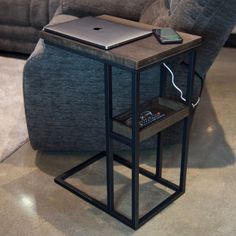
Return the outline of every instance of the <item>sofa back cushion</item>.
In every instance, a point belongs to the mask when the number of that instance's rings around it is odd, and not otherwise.
[[[110,15],[137,21],[140,17],[143,9],[144,9],[151,4],[150,3],[154,1],[155,0],[129,0],[131,1],[123,0],[62,0],[62,12],[66,14],[69,14],[74,15],[80,17],[91,15],[94,16],[105,14],[109,14]]]
[[[29,0],[31,1],[30,8],[30,22],[33,27],[41,29],[42,28],[50,21],[53,16],[57,8],[60,4],[60,0]]]
[[[29,21],[29,16],[30,0],[1,0],[0,3],[0,24],[15,25],[23,26],[27,26],[31,23]]]
[[[36,27],[34,28],[41,28],[47,24],[49,20],[48,13],[48,0],[31,0],[30,9],[30,20],[31,26]]]
[[[221,48],[229,36],[232,29],[236,22],[236,0],[180,0],[173,12],[169,22],[170,26],[180,31],[186,31],[184,32],[200,35],[203,37],[203,44],[198,50],[197,64],[196,67],[200,74],[206,74],[206,73],[214,61]]]
[[[53,17],[57,9],[60,5],[60,0],[49,0],[49,4],[48,2],[49,7],[48,12],[49,10],[49,19],[50,21]]]
[[[139,21],[159,26],[164,26],[171,27],[177,30],[193,34],[200,35],[203,37],[203,41],[202,45],[198,50],[196,69],[201,76],[204,76],[212,64],[222,46],[223,46],[236,22],[236,0],[173,0],[169,1],[169,6],[164,8],[160,11],[160,6],[166,6],[167,4],[160,4],[169,0],[156,0],[150,7],[146,9]]]

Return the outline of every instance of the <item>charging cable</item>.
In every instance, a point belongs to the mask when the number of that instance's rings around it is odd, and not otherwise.
[[[171,74],[171,78],[172,84],[176,90],[180,93],[180,97],[182,101],[183,100],[185,102],[186,102],[186,98],[183,97],[183,91],[177,86],[175,82],[175,78],[174,74],[170,68],[164,63],[163,64],[169,72]],[[198,99],[196,103],[192,103],[192,107],[194,108],[198,105],[200,101],[200,97],[198,97]]]

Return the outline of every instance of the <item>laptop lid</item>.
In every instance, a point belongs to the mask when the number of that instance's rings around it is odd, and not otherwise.
[[[88,44],[107,50],[121,45],[130,42],[147,36],[153,33],[150,31],[128,26],[117,23],[110,21],[101,19],[94,17],[86,17],[67,22],[54,25],[49,25],[44,27],[45,31],[59,35]]]

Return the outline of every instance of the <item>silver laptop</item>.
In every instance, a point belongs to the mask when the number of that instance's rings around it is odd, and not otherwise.
[[[152,31],[143,30],[138,28],[127,26],[117,23],[112,22],[107,20],[100,19],[95,17],[86,17],[67,22],[54,25],[51,25],[44,27],[44,30],[51,33],[75,40],[101,48],[107,50],[138,39],[146,37],[152,34]]]

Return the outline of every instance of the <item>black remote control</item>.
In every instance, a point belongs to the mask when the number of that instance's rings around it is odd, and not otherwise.
[[[141,128],[145,127],[158,120],[166,116],[164,113],[157,112],[154,114],[150,111],[146,111],[142,112],[140,116],[139,127]],[[126,124],[131,126],[131,117],[125,121]]]
[[[166,114],[158,112],[154,114],[152,114],[151,112],[142,117],[141,115],[140,119],[141,119],[139,123],[139,126],[142,128],[147,126],[160,119],[166,116],[164,115]]]

